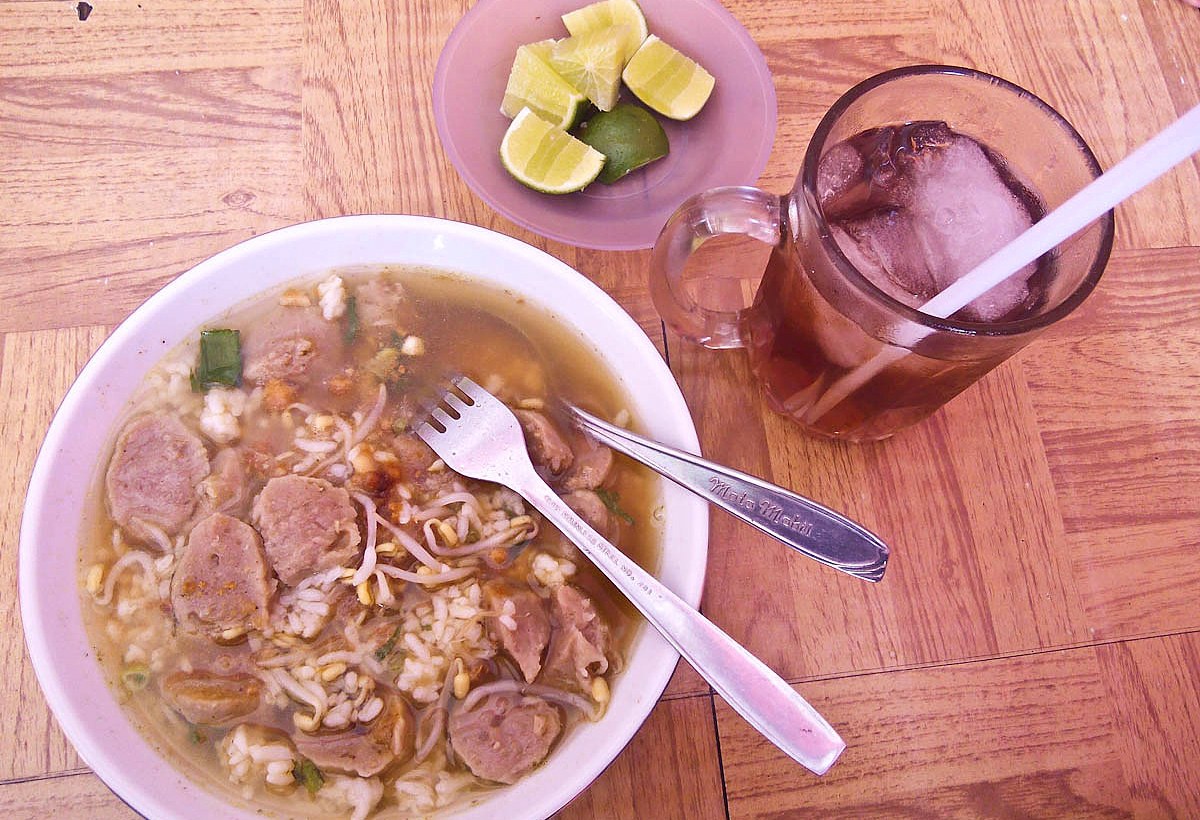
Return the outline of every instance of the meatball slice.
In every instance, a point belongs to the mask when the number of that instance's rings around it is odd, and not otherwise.
[[[200,521],[191,531],[174,573],[171,588],[171,602],[176,619],[182,629],[216,638],[229,629],[261,629],[266,626],[269,598],[272,586],[259,534],[247,523],[220,513],[215,513]]]
[[[135,419],[126,426],[119,437],[106,476],[106,488],[112,519],[136,537],[149,540],[145,523],[170,536],[176,534],[190,518],[196,506],[199,483],[209,475],[210,467],[207,453],[199,437],[190,431],[175,417],[163,414],[152,414]]]
[[[550,635],[550,622],[541,599],[535,592],[527,587],[517,587],[501,581],[492,581],[485,585],[483,591],[489,609],[496,614],[486,620],[488,631],[516,662],[527,682],[533,682],[540,671],[543,657]]]
[[[299,731],[293,734],[292,739],[298,751],[320,768],[363,777],[370,777],[382,771],[394,762],[407,760],[413,752],[414,724],[408,707],[398,695],[388,694],[384,696],[384,706],[380,714],[367,724],[359,724],[344,730],[311,734]]]
[[[271,479],[256,499],[252,511],[252,519],[262,536],[267,557],[275,573],[283,583],[293,586],[312,574],[355,562],[359,554],[360,533],[357,525],[355,509],[346,490],[334,486],[323,479],[290,475]]]
[[[532,463],[536,466],[545,468],[554,475],[561,474],[572,466],[574,454],[566,439],[550,419],[542,413],[533,410],[517,409],[513,411],[517,418],[523,431]]]
[[[512,784],[533,769],[545,759],[551,747],[562,731],[562,720],[558,708],[538,697],[507,693],[486,695],[481,703],[470,710],[461,707],[455,710],[449,721],[449,735],[454,750],[476,776],[499,783]]]
[[[310,380],[317,361],[322,358],[330,359],[338,354],[344,345],[341,330],[337,323],[324,320],[319,309],[312,307],[286,307],[274,313],[265,320],[248,328],[243,341],[244,362],[243,375],[248,382],[262,386],[273,379],[297,384],[305,384]]]
[[[176,673],[165,679],[162,688],[164,698],[188,721],[195,724],[219,727],[228,725],[257,711],[260,705],[261,685],[257,679],[249,675],[225,676],[197,671],[189,673]]]

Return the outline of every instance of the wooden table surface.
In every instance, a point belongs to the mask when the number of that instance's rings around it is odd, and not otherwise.
[[[16,548],[25,487],[43,432],[72,378],[113,327],[156,289],[212,253],[264,231],[307,219],[365,212],[428,214],[484,225],[542,247],[594,280],[622,303],[669,359],[711,457],[799,490],[858,518],[895,545],[887,579],[874,587],[803,560],[723,514],[714,514],[704,612],[793,683],[844,734],[850,748],[826,777],[814,778],[763,741],[683,664],[645,726],[604,776],[562,813],[566,818],[879,817],[1200,817],[1200,223],[1200,162],[1186,163],[1117,210],[1117,247],[1099,289],[1079,311],[925,423],[884,443],[857,447],[808,438],[768,411],[751,386],[743,352],[704,352],[665,334],[646,293],[647,252],[595,252],[546,241],[494,214],[460,179],[439,146],[429,93],[440,48],[469,3],[464,0],[98,0],[85,23],[66,0],[0,0],[0,440],[6,442],[0,478],[0,666],[8,670],[0,696],[0,813],[7,817],[128,817],[131,813],[82,763],[49,714],[24,651],[16,592]],[[943,61],[988,70],[1029,88],[1065,113],[1109,166],[1200,100],[1200,11],[1178,0],[908,0],[871,4],[848,0],[726,0],[759,44],[774,75],[779,102],[778,136],[761,186],[786,192],[818,118],[841,93],[868,75],[903,64]]]

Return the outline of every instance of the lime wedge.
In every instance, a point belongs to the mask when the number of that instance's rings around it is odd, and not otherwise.
[[[550,58],[554,47],[560,41],[550,38],[525,45],[525,47],[538,58],[548,65],[550,64]]]
[[[544,193],[559,194],[581,190],[598,176],[605,162],[604,155],[571,136],[564,130],[526,108],[518,113],[504,135],[500,148],[501,163],[511,175],[525,186]]]
[[[649,35],[624,69],[622,77],[629,88],[640,100],[657,112],[676,120],[688,120],[695,116],[705,105],[715,85],[715,79],[700,65],[654,35]]]
[[[562,20],[571,35],[579,35],[619,25],[626,26],[628,30],[623,49],[623,64],[628,62],[648,35],[648,29],[645,17],[636,0],[602,0],[563,15]]]
[[[553,46],[553,40],[520,46],[517,50],[500,109],[504,116],[513,118],[524,108],[530,108],[540,117],[564,129],[574,126],[585,109],[586,97],[552,69],[541,54],[548,55]]]
[[[579,139],[604,154],[607,160],[598,178],[601,183],[611,184],[632,171],[667,155],[669,148],[667,137],[662,127],[654,116],[639,106],[628,103],[618,103],[611,112],[599,112],[582,124],[579,130]]]
[[[624,64],[624,45],[628,38],[628,29],[624,26],[613,26],[607,28],[566,38],[555,44],[551,52],[550,65],[569,83],[581,91],[601,110],[607,111],[613,108],[619,95],[622,68]]]

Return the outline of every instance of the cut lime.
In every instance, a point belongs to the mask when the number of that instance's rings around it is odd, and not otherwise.
[[[626,26],[628,30],[623,49],[623,64],[628,62],[648,35],[647,24],[643,13],[636,0],[602,0],[563,15],[562,20],[571,35],[579,35],[620,25]]]
[[[581,190],[598,176],[605,162],[603,154],[571,136],[567,132],[526,108],[518,113],[504,135],[500,148],[501,163],[511,175],[525,186],[544,193],[559,194]]]
[[[618,99],[624,58],[624,44],[627,40],[628,30],[625,26],[613,26],[608,28],[569,37],[556,43],[551,52],[550,65],[569,83],[581,91],[599,108],[604,111],[611,110]]]
[[[667,137],[662,127],[652,114],[635,104],[619,103],[612,111],[598,113],[583,123],[579,131],[579,139],[604,154],[607,160],[597,179],[602,183],[611,184],[632,171],[667,155],[669,148]]]
[[[547,39],[528,44],[524,47],[549,66],[552,52],[554,47],[559,41],[552,38]]]
[[[553,40],[521,46],[517,49],[500,110],[505,117],[513,118],[524,108],[530,108],[540,117],[564,129],[574,126],[586,107],[586,97],[558,74],[539,54],[548,54],[553,47]]]
[[[678,120],[688,120],[695,116],[705,105],[715,85],[715,79],[700,65],[654,35],[649,35],[624,69],[622,77],[629,88],[642,102],[663,115]]]

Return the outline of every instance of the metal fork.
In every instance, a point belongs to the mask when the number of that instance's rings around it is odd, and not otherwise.
[[[845,748],[845,743],[819,713],[771,669],[616,548],[578,517],[536,473],[527,454],[523,433],[515,416],[504,404],[466,377],[456,377],[443,395],[426,420],[417,425],[415,431],[452,469],[468,477],[499,483],[519,493],[563,533],[612,581],[646,618],[737,712],[776,746],[816,774],[824,774]]]

